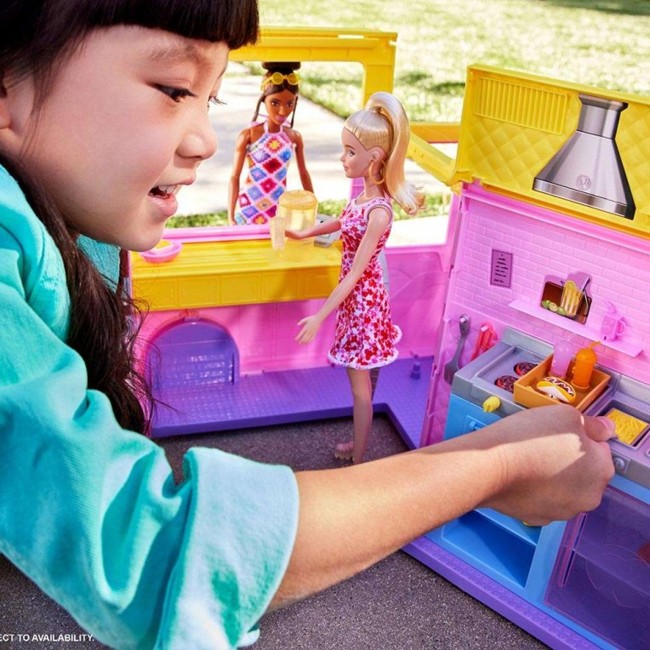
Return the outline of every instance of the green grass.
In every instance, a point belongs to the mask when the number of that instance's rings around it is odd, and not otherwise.
[[[168,228],[203,227],[222,226],[228,224],[226,210],[215,213],[181,216],[175,216],[166,223]],[[433,195],[425,195],[425,207],[418,216],[439,216],[447,214],[449,198],[448,193]],[[346,200],[325,200],[318,204],[318,213],[338,217],[346,206]],[[399,206],[394,205],[394,220],[412,219]]]
[[[467,65],[477,63],[525,71],[553,78],[625,92],[650,94],[650,2],[646,0],[429,0],[402,3],[395,0],[329,0],[301,0],[299,12],[292,0],[260,0],[262,25],[291,27],[335,27],[398,32],[394,92],[402,101],[412,121],[458,121],[460,117]],[[360,107],[362,70],[359,64],[309,63],[303,65],[302,93],[341,116],[346,116]]]
[[[171,228],[202,227],[223,226],[228,225],[227,212],[228,211],[224,210],[216,213],[212,213],[188,215],[177,215],[173,217],[167,222],[166,227]]]

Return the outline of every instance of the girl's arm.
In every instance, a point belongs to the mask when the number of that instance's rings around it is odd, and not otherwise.
[[[567,519],[582,511],[596,507],[613,472],[610,452],[604,440],[612,437],[611,428],[600,418],[584,417],[575,409],[563,405],[532,409],[504,419],[479,431],[422,449],[342,469],[297,473],[300,496],[300,508],[298,532],[288,569],[270,606],[276,607],[301,598],[347,578],[390,554],[418,536],[477,507],[491,507],[533,525],[541,525],[555,519]]]
[[[311,177],[307,169],[304,154],[304,145],[302,137],[300,133],[294,130],[292,139],[295,146],[296,160],[303,189],[308,191],[313,192],[313,187]]]
[[[233,166],[229,184],[228,203],[228,219],[229,225],[235,225],[234,216],[239,195],[240,185],[240,178],[243,167],[245,161],[247,148],[250,142],[250,129],[245,129],[240,133],[236,142]]]
[[[297,324],[302,327],[295,340],[300,343],[307,343],[313,340],[320,326],[326,317],[341,304],[350,293],[362,275],[376,249],[377,244],[389,224],[390,216],[386,209],[382,207],[376,207],[371,210],[368,217],[368,226],[357,251],[350,271],[339,283],[316,314],[303,319]]]
[[[109,647],[153,648],[161,638],[169,648],[234,647],[267,608],[285,571],[294,541],[298,499],[295,475],[288,467],[255,464],[213,449],[191,449],[185,456],[183,481],[176,483],[163,449],[145,436],[120,429],[105,395],[87,388],[88,373],[82,358],[62,341],[69,321],[69,297],[59,253],[39,220],[27,212],[25,198],[9,185],[4,170],[0,170],[0,438],[3,447],[0,456],[0,551],[69,612],[87,630]]]

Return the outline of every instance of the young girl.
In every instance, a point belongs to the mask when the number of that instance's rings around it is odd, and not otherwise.
[[[114,257],[106,255],[102,276],[77,243],[82,234],[104,245],[143,251],[157,243],[167,219],[175,212],[178,187],[193,181],[198,164],[216,150],[206,107],[217,97],[229,50],[256,39],[258,15],[255,0],[25,0],[0,4],[0,493],[0,551],[104,644],[117,648],[205,649],[238,647],[265,611],[322,589],[377,561],[424,532],[482,503],[535,524],[597,506],[612,469],[609,451],[600,443],[608,434],[603,424],[568,407],[536,409],[451,442],[352,468],[294,474],[289,468],[258,464],[211,449],[197,448],[186,453],[184,480],[177,486],[161,448],[138,432],[146,426],[129,363],[129,319]]]
[[[229,208],[228,215],[230,224],[264,224],[275,216],[278,201],[286,186],[288,168],[294,151],[303,189],[313,191],[312,183],[305,161],[302,136],[293,127],[299,89],[299,75],[294,71],[300,68],[300,63],[264,63],[263,67],[267,70],[261,82],[261,92],[251,126],[241,131],[236,143],[234,162],[229,188]],[[240,193],[240,178],[245,159],[248,164],[248,172],[244,188]],[[268,118],[262,123],[257,121],[260,109],[263,104]]]
[[[339,284],[316,315],[301,320],[297,342],[306,343],[312,340],[323,320],[337,308],[335,340],[328,356],[333,363],[346,366],[353,396],[353,441],[336,445],[335,456],[344,459],[352,458],[354,463],[361,463],[371,430],[373,413],[371,372],[395,360],[398,354],[395,345],[401,337],[400,329],[392,323],[382,269],[378,258],[390,233],[393,218],[392,203],[393,198],[408,214],[414,214],[421,205],[423,198],[404,178],[404,165],[409,139],[409,123],[403,108],[397,99],[388,93],[378,92],[370,98],[364,109],[353,114],[345,122],[342,133],[343,152],[341,158],[346,177],[363,179],[363,191],[346,206],[339,220],[332,220],[303,231],[286,233],[291,238],[301,238],[342,229],[343,253]]]

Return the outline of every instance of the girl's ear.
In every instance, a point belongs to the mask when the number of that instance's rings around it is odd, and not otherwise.
[[[7,138],[20,138],[24,137],[26,125],[34,106],[34,86],[31,80],[26,80],[19,82],[15,82],[11,75],[0,69],[0,135],[5,142]]]

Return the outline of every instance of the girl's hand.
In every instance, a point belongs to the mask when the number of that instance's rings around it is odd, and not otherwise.
[[[297,325],[302,327],[295,339],[299,344],[307,344],[313,340],[322,322],[315,316],[311,316],[301,319]]]
[[[302,239],[303,237],[302,233],[300,231],[296,231],[288,229],[285,229],[285,234],[287,238],[297,240]]]
[[[477,433],[477,438],[499,436],[494,447],[501,452],[504,483],[502,490],[485,504],[533,525],[543,525],[552,520],[571,518],[579,512],[594,509],[600,502],[604,489],[615,472],[607,440],[615,437],[615,429],[607,418],[584,416],[574,407],[559,405],[533,408],[507,418]]]

